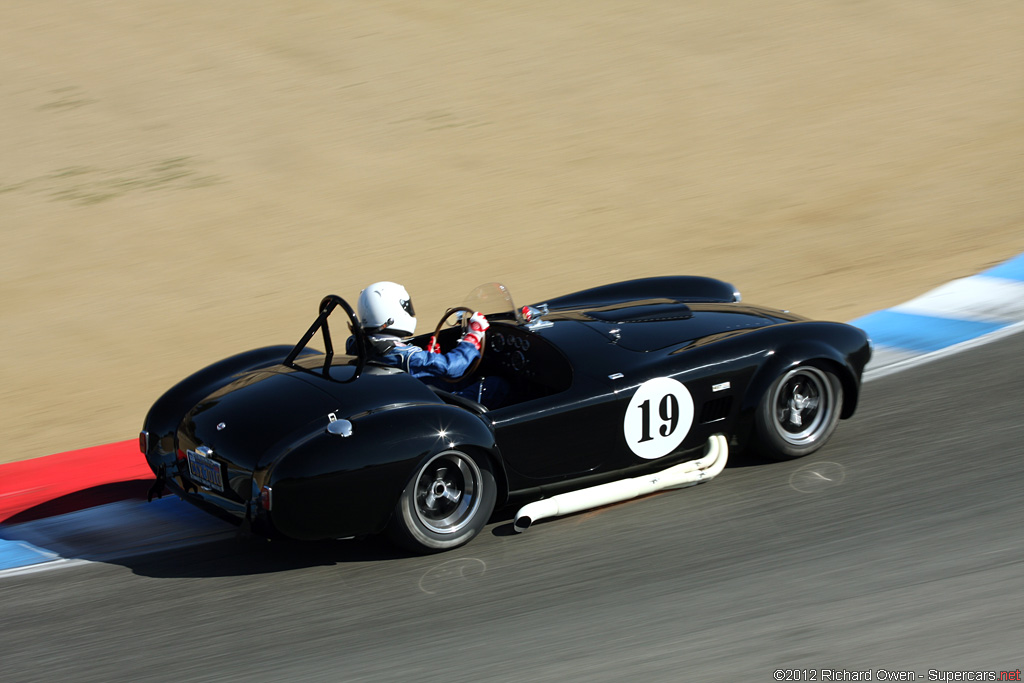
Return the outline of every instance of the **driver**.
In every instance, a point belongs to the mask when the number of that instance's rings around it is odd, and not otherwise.
[[[392,282],[382,281],[370,285],[361,291],[358,303],[359,323],[366,332],[376,361],[386,365],[399,368],[420,379],[439,378],[455,381],[460,378],[480,355],[483,333],[490,326],[485,316],[477,311],[469,320],[469,329],[452,350],[443,354],[433,336],[426,350],[402,340],[415,334],[416,318],[410,295],[402,285]]]

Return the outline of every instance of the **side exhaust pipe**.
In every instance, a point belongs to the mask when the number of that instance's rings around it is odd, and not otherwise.
[[[525,505],[516,513],[513,529],[520,534],[538,520],[570,514],[623,501],[667,489],[688,487],[715,478],[724,468],[728,458],[728,444],[724,435],[718,434],[709,438],[705,453],[700,459],[679,464],[657,473],[634,478],[621,480],[558,495]]]

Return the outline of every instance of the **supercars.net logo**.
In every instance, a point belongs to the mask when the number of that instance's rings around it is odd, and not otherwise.
[[[775,681],[915,681],[919,680],[936,681],[1022,681],[1020,668],[1014,670],[996,671],[975,670],[971,671],[963,670],[959,671],[930,669],[925,674],[904,670],[871,669],[859,670],[817,669],[777,669],[772,673]]]

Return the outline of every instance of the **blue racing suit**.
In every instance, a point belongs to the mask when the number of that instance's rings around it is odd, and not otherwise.
[[[462,341],[447,353],[431,353],[419,347],[402,341],[399,337],[391,335],[370,334],[369,339],[373,360],[384,365],[399,368],[419,379],[442,378],[453,380],[462,377],[470,366],[479,356],[480,352],[472,342]]]
[[[445,379],[456,380],[463,376],[472,363],[479,357],[480,352],[472,342],[462,340],[448,353],[433,353],[412,344],[407,343],[392,335],[370,334],[368,338],[371,356],[374,362],[400,369],[429,384],[476,401],[492,409],[501,405],[509,392],[509,384],[500,377],[473,378],[453,384],[445,385],[438,380]],[[354,340],[350,338],[348,344],[351,353]]]

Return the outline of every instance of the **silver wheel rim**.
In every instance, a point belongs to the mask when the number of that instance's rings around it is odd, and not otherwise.
[[[800,367],[789,371],[778,383],[772,397],[773,418],[777,432],[782,439],[793,446],[806,446],[818,440],[830,424],[835,398],[833,386],[825,372],[813,367]]]
[[[479,507],[482,490],[482,477],[480,469],[473,459],[458,451],[448,451],[435,456],[422,467],[416,478],[414,504],[415,514],[423,526],[436,534],[453,534],[465,527],[474,517]]]

